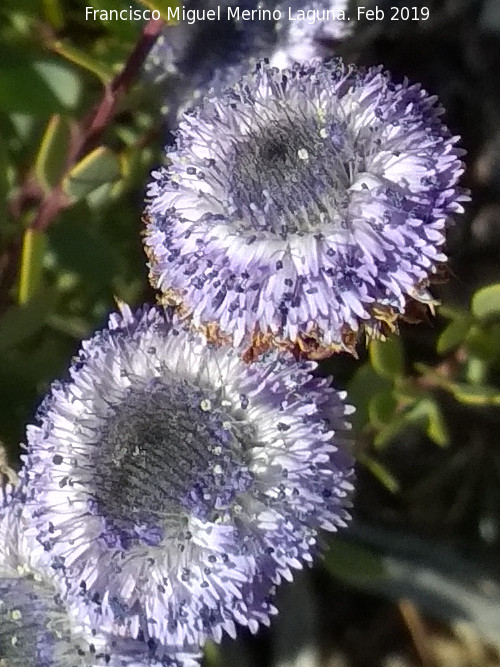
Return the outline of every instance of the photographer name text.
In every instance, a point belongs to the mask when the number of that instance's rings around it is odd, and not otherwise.
[[[168,7],[166,18],[168,22],[175,23],[184,22],[191,25],[198,22],[227,20],[239,22],[246,21],[280,21],[287,19],[292,22],[305,22],[309,24],[334,21],[350,21],[351,17],[344,11],[322,9],[294,10],[289,6],[288,11],[277,9],[242,9],[237,6],[217,6],[211,9],[190,9],[180,6],[173,8]],[[362,21],[381,21],[387,19],[394,21],[426,21],[429,17],[429,8],[421,6],[390,7],[383,9],[377,6],[368,7],[358,6],[354,19]],[[99,20],[103,21],[122,20],[134,21],[139,20],[160,19],[160,12],[156,10],[150,10],[134,9],[131,5],[128,9],[116,10],[108,10],[96,9],[91,6],[86,6],[85,20]]]

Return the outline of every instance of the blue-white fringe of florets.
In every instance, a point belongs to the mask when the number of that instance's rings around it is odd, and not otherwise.
[[[0,509],[0,657],[6,660],[8,667],[196,667],[201,659],[201,653],[177,654],[165,653],[160,646],[150,646],[143,640],[122,637],[103,631],[95,625],[78,600],[69,601],[59,578],[50,565],[50,555],[40,549],[30,530],[30,518],[25,510],[28,494],[24,486],[24,473],[21,473],[21,481],[15,486],[9,484],[1,490]]]
[[[75,608],[69,608],[51,581],[40,574],[19,566],[16,571],[0,569],[0,654],[7,662],[8,667],[188,667],[199,665],[201,653],[160,655],[156,646],[148,645],[143,641],[124,638],[93,630],[90,623],[82,623]]]
[[[330,388],[328,380],[313,377],[315,362],[297,362],[289,355],[272,353],[250,366],[243,363],[235,349],[210,346],[203,336],[189,331],[162,310],[145,308],[134,315],[125,307],[110,318],[109,327],[84,343],[65,383],[55,383],[38,413],[38,425],[29,427],[26,473],[31,491],[26,511],[31,512],[38,549],[49,556],[51,566],[65,583],[68,599],[76,599],[101,629],[160,645],[165,654],[195,653],[207,637],[220,641],[223,631],[235,636],[237,622],[255,631],[276,612],[271,602],[275,584],[292,577],[292,570],[312,561],[320,529],[335,530],[346,523],[353,463],[345,448],[346,416],[352,409],[343,402],[345,395]],[[101,467],[109,424],[115,423],[121,404],[150,390],[152,398],[145,398],[149,412],[156,397],[166,396],[173,386],[175,401],[184,391],[185,409],[176,404],[181,425],[184,411],[195,428],[210,430],[210,448],[193,458],[187,449],[176,456],[186,456],[197,477],[176,497],[168,496],[168,483],[151,484],[157,466],[144,470],[140,462],[143,451],[128,453],[127,466],[137,453],[137,465],[124,481],[131,492],[142,479],[153,519],[138,515],[106,516],[102,503],[109,472]],[[154,450],[159,469],[171,463],[168,441]],[[161,425],[170,418],[160,402],[151,421]],[[163,519],[159,510],[166,501],[169,512]],[[135,411],[132,418],[141,423]]]
[[[294,341],[313,335],[323,346],[351,347],[346,342],[362,328],[375,335],[380,329],[380,320],[404,314],[409,297],[428,302],[427,282],[447,258],[443,250],[447,218],[462,211],[467,196],[456,184],[464,169],[457,140],[441,122],[442,107],[417,84],[396,83],[380,67],[360,70],[336,60],[326,64],[298,65],[284,72],[259,62],[254,71],[221,95],[210,96],[181,123],[175,147],[166,150],[169,166],[155,170],[148,191],[145,242],[152,284],[164,292],[167,302],[181,304],[196,326],[215,325],[238,346],[252,343],[256,335],[272,335],[277,341]]]

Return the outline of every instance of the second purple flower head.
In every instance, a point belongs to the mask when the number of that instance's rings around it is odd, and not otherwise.
[[[458,141],[439,120],[443,109],[419,85],[397,84],[379,67],[361,71],[336,61],[325,64],[304,65],[281,71],[263,63],[221,95],[211,95],[181,123],[175,147],[167,150],[168,166],[155,171],[148,192],[145,241],[152,283],[164,293],[164,302],[179,305],[197,327],[203,327],[235,345],[258,350],[269,345],[297,346],[311,356],[321,357],[338,350],[353,351],[360,331],[376,337],[393,328],[411,300],[428,301],[427,285],[446,258],[443,247],[448,216],[461,211],[467,196],[456,186],[463,169]]]

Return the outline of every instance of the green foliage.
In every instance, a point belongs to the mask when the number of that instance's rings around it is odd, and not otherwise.
[[[376,372],[382,377],[392,380],[402,375],[404,371],[404,360],[401,340],[394,335],[384,341],[376,340],[371,341],[369,349],[371,365]]]
[[[368,468],[389,491],[393,492],[399,487],[397,479],[383,464],[385,450],[398,445],[409,431],[418,430],[439,447],[447,447],[451,442],[449,417],[443,413],[444,404],[452,400],[457,410],[487,408],[496,410],[500,405],[500,386],[498,374],[500,367],[500,285],[495,284],[479,289],[472,297],[469,311],[442,306],[438,313],[444,323],[436,337],[435,361],[432,365],[420,362],[417,357],[410,362],[405,355],[401,337],[392,336],[386,341],[371,341],[368,360],[357,369],[349,385],[350,398],[357,408],[354,425],[357,436],[363,441],[365,449],[357,453],[359,463]],[[366,451],[366,437],[370,445]]]
[[[331,540],[327,556],[324,562],[327,569],[335,576],[356,586],[372,585],[373,582],[379,579],[383,580],[387,576],[385,571],[384,564],[380,555],[373,550],[362,545],[338,537]]]
[[[410,341],[403,330],[400,336],[370,343],[366,360],[356,368],[348,387],[351,402],[357,407],[354,417],[355,451],[359,470],[371,476],[393,500],[407,506],[409,516],[418,517],[427,526],[435,519],[437,534],[459,524],[476,525],[478,534],[485,522],[494,527],[499,525],[498,500],[500,461],[498,446],[498,425],[500,418],[500,284],[493,284],[479,289],[473,294],[469,304],[459,308],[442,305],[438,310],[430,348],[422,346],[417,332]],[[384,539],[387,554],[357,538],[355,526],[354,536],[343,533],[331,540],[325,563],[326,568],[337,578],[356,588],[388,594],[393,586],[399,598],[403,588],[390,564],[396,552]],[[410,578],[404,583],[411,598],[414,581]],[[484,540],[493,540],[489,533],[484,532]],[[438,448],[436,454],[430,454],[432,446]],[[406,459],[405,465],[398,464],[402,457]],[[433,462],[426,465],[426,455]],[[410,572],[415,572],[413,560]]]
[[[52,311],[54,310],[56,299],[56,294],[54,290],[48,289],[39,292],[36,299],[32,299],[25,305],[14,306],[9,309],[0,321],[0,354],[16,349],[35,337],[43,328]]]
[[[43,263],[47,246],[47,241],[46,234],[32,229],[27,229],[23,237],[23,242],[20,260],[20,265],[18,287],[18,299],[19,303],[24,305],[32,301],[38,294],[41,287],[43,271]]]
[[[498,320],[500,317],[500,284],[495,284],[483,288],[477,291],[472,299],[471,310],[474,317],[481,321],[488,321],[495,318]]]
[[[110,102],[110,92],[104,89],[121,70],[139,38],[143,25],[135,21],[85,21],[85,3],[79,0],[74,3],[48,0],[38,3],[8,0],[1,7],[2,60],[0,69],[0,256],[4,258],[0,271],[0,439],[5,443],[14,462],[26,422],[32,419],[37,403],[51,380],[64,375],[70,357],[82,339],[102,323],[117,297],[133,304],[147,298],[147,271],[140,243],[142,197],[149,170],[159,162],[163,141],[158,120],[161,100],[154,99],[144,82],[136,75],[129,94],[124,94],[114,112],[120,120],[111,119],[87,146],[81,143],[96,105],[104,99]],[[128,1],[112,5],[129,10]]]
[[[81,96],[81,81],[73,67],[57,61],[37,58],[31,59],[21,57],[17,54],[5,58],[0,65],[0,111],[10,113],[30,113],[33,109],[33,101],[36,100],[37,110],[37,115],[42,116],[57,112],[74,110],[77,106]]]
[[[110,150],[103,146],[100,146],[80,160],[68,173],[62,183],[63,189],[74,203],[86,197],[100,187],[107,184],[115,183],[120,177],[120,165],[117,157]]]
[[[40,143],[39,152],[35,159],[34,169],[37,180],[44,192],[48,192],[56,186],[63,174],[68,150],[70,143],[70,130],[68,122],[60,115],[53,115],[49,121]]]
[[[440,355],[445,354],[458,347],[465,338],[469,331],[472,321],[468,314],[463,315],[459,314],[444,328],[438,339],[436,349]]]

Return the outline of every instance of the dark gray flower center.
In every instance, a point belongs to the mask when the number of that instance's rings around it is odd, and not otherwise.
[[[204,520],[213,520],[231,503],[238,492],[245,490],[250,482],[250,476],[244,462],[245,427],[232,415],[225,413],[201,391],[182,381],[172,379],[168,384],[157,381],[145,387],[132,389],[124,400],[114,408],[100,434],[96,465],[99,480],[95,484],[95,497],[98,513],[104,516],[110,527],[109,539],[121,543],[131,538],[137,538],[149,544],[156,544],[160,542],[167,527],[181,528],[188,514]]]
[[[248,229],[271,231],[286,238],[287,234],[313,231],[319,226],[331,222],[333,214],[339,211],[345,203],[352,176],[352,155],[349,154],[344,130],[338,122],[322,122],[318,119],[297,114],[292,116],[288,115],[272,123],[268,122],[257,128],[247,137],[234,145],[229,172],[229,192],[239,215],[248,223]]]

